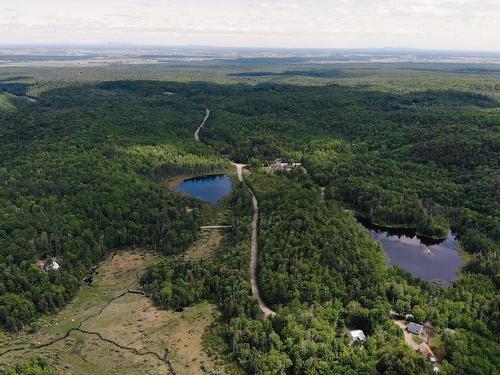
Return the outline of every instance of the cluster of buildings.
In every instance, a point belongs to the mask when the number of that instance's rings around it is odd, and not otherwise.
[[[437,366],[438,362],[436,357],[428,345],[424,341],[418,345],[417,351],[432,365],[435,372],[439,372],[439,368]],[[407,331],[419,337],[423,334],[424,326],[417,323],[411,322],[407,326]]]
[[[274,171],[284,171],[288,172],[292,170],[292,168],[296,167],[301,166],[301,163],[290,163],[284,162],[280,159],[276,159],[274,163],[273,163],[268,166],[269,170]]]
[[[439,371],[437,358],[436,357],[426,342],[422,342],[418,345],[417,350],[433,367],[434,373]],[[424,326],[418,323],[410,322],[406,327],[406,331],[419,337],[423,334]],[[362,330],[351,330],[349,333],[350,337],[353,342],[363,342],[366,340],[366,336]]]

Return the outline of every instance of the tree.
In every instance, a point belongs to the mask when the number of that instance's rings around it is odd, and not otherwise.
[[[7,329],[14,331],[20,329],[23,325],[31,320],[35,313],[35,308],[32,302],[18,295],[9,293],[0,296],[0,322],[5,325]]]

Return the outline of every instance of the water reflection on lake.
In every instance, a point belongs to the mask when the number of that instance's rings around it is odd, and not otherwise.
[[[220,174],[221,175],[211,175],[203,176],[187,179],[176,186],[176,190],[187,194],[193,197],[212,203],[213,205],[217,205],[221,199],[228,195],[232,192],[232,181],[229,176]]]
[[[415,276],[425,280],[434,281],[442,285],[449,286],[456,277],[458,268],[462,266],[463,262],[457,250],[457,243],[456,236],[450,232],[447,239],[438,241],[430,240],[425,240],[410,232],[406,231],[395,231],[377,228],[364,222],[361,224],[369,229],[372,238],[380,242],[390,264],[401,267]]]

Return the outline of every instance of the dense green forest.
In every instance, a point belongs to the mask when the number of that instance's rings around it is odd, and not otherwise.
[[[0,210],[0,323],[10,330],[16,330],[39,314],[53,311],[60,307],[76,293],[82,279],[110,250],[127,246],[151,246],[164,253],[178,252],[188,246],[196,236],[199,224],[197,209],[187,214],[185,198],[169,194],[159,184],[160,179],[170,175],[216,170],[224,167],[227,162],[215,156],[207,149],[186,140],[196,126],[202,111],[180,98],[168,98],[161,95],[145,96],[138,90],[133,94],[108,84],[99,86],[79,86],[48,91],[41,95],[38,103],[28,103],[21,99],[12,99],[16,111],[0,111],[0,199],[2,203]],[[39,266],[53,257],[62,269],[45,271]]]
[[[218,303],[222,316],[208,334],[217,349],[249,374],[360,374],[431,374],[433,369],[405,345],[401,330],[390,320],[389,311],[412,315],[417,322],[428,322],[443,333],[439,353],[444,374],[495,374],[500,370],[499,328],[500,240],[500,105],[494,97],[480,92],[437,89],[398,93],[343,85],[303,86],[272,83],[225,85],[144,81],[114,81],[45,90],[35,104],[8,97],[16,110],[0,111],[0,163],[2,207],[0,211],[0,320],[6,328],[16,330],[41,313],[52,312],[74,296],[82,277],[113,248],[148,245],[166,254],[179,253],[195,239],[200,222],[200,210],[186,211],[187,198],[170,194],[160,187],[160,179],[177,174],[192,174],[224,168],[228,159],[251,164],[247,181],[260,202],[258,278],[263,299],[279,314],[273,319],[263,319],[250,293],[249,275],[251,196],[244,184],[237,187],[225,206],[231,210],[231,229],[211,261],[188,262],[173,256],[149,268],[141,280],[145,290],[160,307],[177,310],[207,299]],[[387,266],[382,251],[353,217],[361,216],[377,224],[413,229],[424,236],[442,238],[452,229],[471,258],[451,288],[443,288],[418,279],[397,268]],[[264,167],[278,158],[304,165],[288,173],[270,173]],[[208,107],[212,115],[200,134],[205,144],[195,143],[191,135]],[[35,261],[54,257],[62,265],[61,271],[42,271]],[[347,335],[348,329],[363,329],[368,337],[366,343],[353,345]],[[1,89],[20,96],[27,88],[6,83]],[[326,187],[326,202],[320,202],[320,187]]]
[[[208,144],[237,161],[250,161],[254,171],[278,158],[302,162],[311,178],[292,194],[288,191],[290,180],[281,185],[276,181],[267,181],[265,175],[256,174],[250,179],[263,205],[260,230],[259,284],[265,299],[276,308],[304,304],[309,308],[317,303],[339,299],[345,306],[360,303],[365,320],[355,321],[368,332],[373,333],[368,317],[378,311],[382,323],[391,307],[402,314],[411,313],[420,321],[430,321],[435,327],[455,329],[455,334],[444,334],[443,369],[450,373],[494,373],[498,368],[498,291],[500,226],[499,221],[499,125],[498,102],[490,97],[475,93],[437,90],[406,94],[394,94],[349,88],[334,85],[323,87],[303,87],[263,84],[255,87],[241,86],[212,88],[209,96],[192,89],[186,95],[212,109],[213,117],[203,134]],[[342,241],[334,238],[337,229],[343,227],[342,223],[326,220],[317,210],[318,186],[326,186],[330,204],[346,207],[378,224],[411,228],[428,237],[444,237],[450,229],[457,233],[463,247],[474,256],[451,289],[441,289],[399,271],[381,269],[377,279],[377,261],[365,246],[359,254],[343,254],[330,247],[333,241],[342,249]],[[283,351],[291,362],[283,367],[301,373],[300,361],[286,347]],[[348,242],[352,228],[346,230],[341,238]],[[277,185],[281,188],[266,194],[266,187]],[[339,209],[331,220],[340,220],[343,212]],[[309,373],[322,373],[319,368],[314,370],[308,362]],[[391,348],[380,349],[372,360],[385,351],[391,352]],[[347,242],[343,246],[353,251],[354,245]],[[265,370],[246,367],[250,373]],[[356,272],[366,276],[367,286]],[[291,202],[300,202],[297,207],[287,207]],[[377,290],[377,280],[383,280],[382,285]],[[267,210],[267,198],[272,202]],[[388,325],[383,332],[391,332]]]
[[[191,263],[180,260],[167,260],[149,269],[142,281],[159,306],[175,309],[182,308],[205,299],[218,302],[224,315],[217,329],[226,342],[225,353],[249,373],[281,373],[304,374],[340,373],[344,374],[373,373],[421,374],[432,373],[432,369],[403,343],[401,330],[390,321],[389,310],[393,309],[402,315],[411,313],[418,322],[430,322],[438,329],[455,329],[444,334],[440,356],[444,373],[493,374],[498,367],[498,345],[494,334],[498,329],[495,285],[485,276],[466,273],[448,290],[417,279],[399,269],[388,268],[379,249],[354,219],[335,202],[320,203],[318,187],[299,169],[291,175],[272,176],[265,172],[254,173],[249,179],[261,203],[259,281],[262,294],[279,315],[271,321],[260,318],[255,303],[248,295],[248,270],[249,238],[245,228],[249,220],[249,197],[239,189],[228,203],[234,207],[233,230],[226,244],[221,247],[214,262]],[[363,346],[352,346],[346,334],[349,329],[362,329],[369,337]]]

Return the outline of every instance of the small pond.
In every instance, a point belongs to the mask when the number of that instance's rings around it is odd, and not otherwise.
[[[456,236],[450,232],[446,240],[430,240],[422,238],[411,231],[406,231],[390,230],[374,226],[364,221],[359,222],[369,230],[372,238],[380,242],[390,264],[398,266],[404,269],[417,277],[425,280],[432,281],[444,286],[449,286],[457,276],[458,268],[464,264],[457,250],[457,243]]]
[[[231,193],[233,189],[231,178],[226,175],[220,174],[218,175],[209,175],[186,179],[176,186],[176,190],[187,194],[193,197],[209,202],[214,205],[218,204],[220,200]]]

